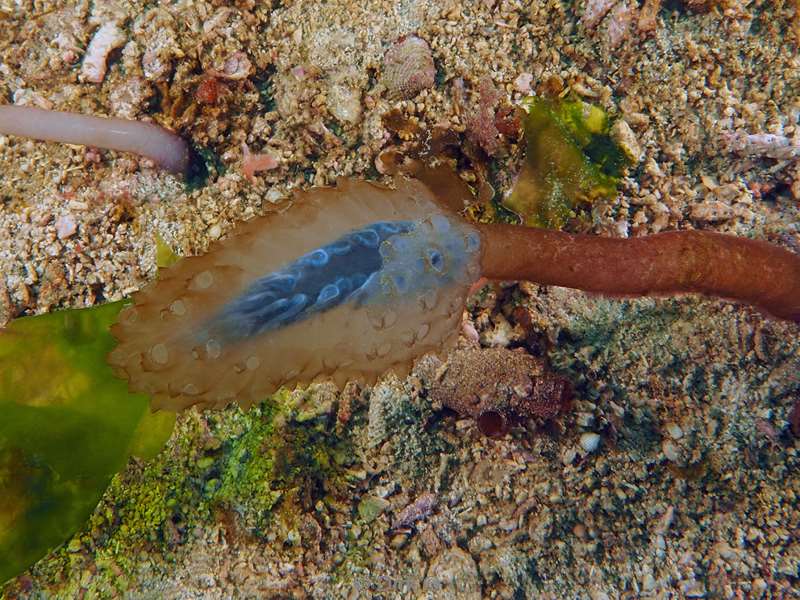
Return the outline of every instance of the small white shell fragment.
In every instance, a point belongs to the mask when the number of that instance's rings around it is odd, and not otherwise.
[[[619,119],[611,126],[610,134],[613,140],[618,144],[621,149],[630,160],[638,164],[641,160],[643,156],[643,152],[634,132],[625,120]]]
[[[588,453],[592,453],[598,449],[600,442],[601,438],[599,434],[592,432],[588,432],[580,435],[580,444],[584,451]]]
[[[526,72],[522,72],[514,81],[514,87],[516,91],[527,94],[531,92],[531,85],[533,78],[533,74]]]
[[[671,422],[666,425],[665,429],[668,434],[671,438],[675,440],[679,439],[683,436],[683,432],[680,426],[677,423]]]
[[[669,461],[673,462],[677,462],[680,458],[680,450],[678,446],[669,440],[665,440],[662,444],[662,451],[664,455]]]
[[[792,160],[800,156],[800,143],[783,135],[762,133],[758,134],[749,134],[743,131],[738,131],[723,134],[723,141],[727,144],[729,151],[742,156],[762,156],[779,160]]]
[[[339,122],[346,123],[357,123],[361,118],[362,112],[360,91],[352,87],[339,83],[334,83],[329,89],[327,100],[327,105],[330,112]]]
[[[69,215],[62,215],[56,220],[55,224],[56,234],[59,239],[65,239],[70,237],[76,233],[77,226],[73,218]]]

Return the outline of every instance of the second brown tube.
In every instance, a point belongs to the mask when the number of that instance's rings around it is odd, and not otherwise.
[[[527,280],[542,284],[555,285],[614,295],[664,295],[684,293],[698,293],[752,304],[779,318],[800,322],[800,256],[766,242],[703,231],[666,232],[640,238],[618,239],[501,224],[477,224],[483,241],[482,273],[485,278],[503,280]]]

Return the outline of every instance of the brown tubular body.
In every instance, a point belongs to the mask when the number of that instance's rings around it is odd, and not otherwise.
[[[478,224],[482,239],[482,275],[487,278],[501,280],[523,280],[607,294],[637,296],[694,293],[725,298],[754,305],[774,316],[800,323],[800,256],[768,243],[711,232],[697,231],[666,232],[640,238],[625,239],[609,238],[500,224]]]

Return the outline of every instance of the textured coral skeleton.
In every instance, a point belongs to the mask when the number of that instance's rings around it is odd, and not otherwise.
[[[554,418],[568,409],[573,393],[567,380],[548,371],[542,360],[533,357],[523,349],[511,350],[504,348],[459,348],[451,353],[445,362],[437,360],[425,362],[416,372],[424,378],[428,388],[428,397],[434,404],[449,408],[461,415],[475,419],[478,427],[486,436],[497,437],[504,435],[514,423],[523,423],[529,419],[545,420]]]

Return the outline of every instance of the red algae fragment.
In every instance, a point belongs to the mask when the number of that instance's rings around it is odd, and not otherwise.
[[[467,120],[467,136],[470,141],[484,150],[489,156],[493,156],[500,147],[499,137],[500,133],[495,121],[495,110],[502,97],[489,78],[483,78],[479,84],[479,101],[477,109]]]
[[[218,78],[212,76],[208,76],[201,81],[195,92],[195,99],[202,104],[215,105],[223,94],[224,95],[228,91],[226,86],[220,82]]]

